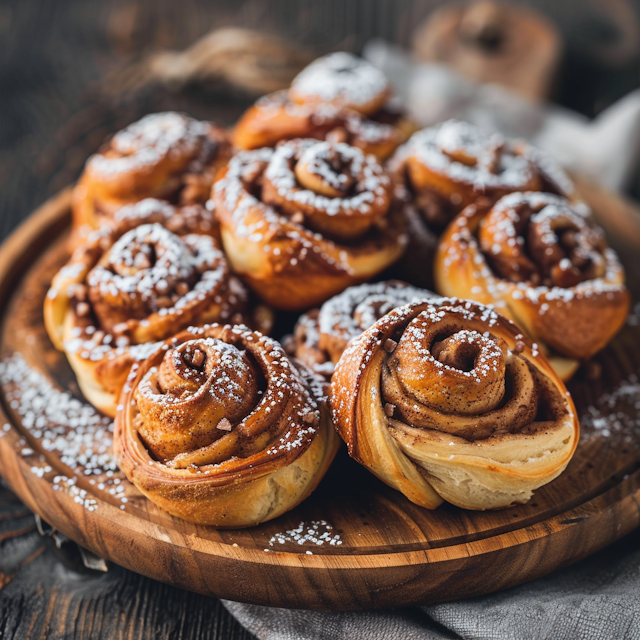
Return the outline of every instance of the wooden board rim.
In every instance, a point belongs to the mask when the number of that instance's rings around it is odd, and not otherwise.
[[[589,544],[573,549],[569,544],[565,562],[550,568],[541,562],[539,575],[582,558],[624,535],[640,524],[640,470],[633,471],[612,487],[571,508],[548,519],[478,540],[418,550],[330,555],[268,551],[236,547],[231,544],[196,537],[192,540],[159,524],[119,510],[107,502],[101,501],[99,510],[91,514],[64,492],[54,492],[50,482],[31,473],[27,463],[14,454],[18,438],[28,436],[13,424],[4,408],[0,406],[0,421],[12,426],[0,439],[0,471],[20,498],[33,510],[67,536],[93,551],[133,570],[162,581],[167,578],[146,563],[137,562],[122,551],[127,542],[153,539],[163,554],[179,549],[185,553],[202,555],[203,564],[226,561],[251,563],[281,570],[306,571],[315,569],[332,572],[358,571],[365,582],[370,581],[371,571],[379,574],[373,582],[384,581],[385,574],[396,568],[411,572],[420,566],[447,565],[453,573],[471,558],[484,554],[506,555],[516,546],[534,547],[544,540],[548,543],[553,538],[564,538],[578,525],[588,536]],[[22,268],[28,261],[28,249],[45,245],[68,224],[70,193],[67,189],[45,203],[14,231],[0,248],[0,300],[5,301],[20,277]],[[100,532],[100,521],[115,523],[122,536],[106,546],[86,537],[74,523],[74,516],[91,523],[86,531]],[[281,606],[340,609],[340,601],[325,593],[316,606],[304,599],[275,603]],[[242,592],[218,585],[211,590],[196,589],[202,593],[263,604],[275,604],[270,600],[243,597]],[[606,536],[605,513],[623,510],[627,511],[625,523]],[[396,600],[388,595],[371,602],[372,607],[414,604],[420,600]],[[513,578],[495,588],[504,588],[532,578],[530,574]],[[57,519],[49,505],[59,504],[68,519]],[[171,583],[188,589],[194,586],[188,582],[172,579]],[[618,494],[623,497],[610,502],[608,498]],[[133,525],[143,521],[143,530]],[[437,596],[428,598],[430,602],[438,601]],[[471,591],[460,596],[478,595]]]

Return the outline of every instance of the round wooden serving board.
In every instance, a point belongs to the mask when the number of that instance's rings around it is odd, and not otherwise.
[[[0,308],[3,314],[0,341],[0,472],[27,506],[64,534],[102,557],[153,578],[205,594],[271,606],[341,610],[379,608],[446,601],[483,594],[528,581],[579,560],[628,533],[640,524],[640,387],[635,376],[640,370],[640,327],[634,315],[611,346],[597,357],[603,375],[590,382],[582,370],[570,385],[582,422],[581,442],[568,468],[557,480],[537,491],[530,503],[497,512],[472,512],[446,505],[432,512],[419,508],[369,474],[342,451],[315,493],[292,512],[255,528],[222,531],[185,523],[157,508],[133,488],[115,467],[110,452],[110,424],[83,401],[65,357],[52,348],[43,326],[42,303],[52,276],[65,261],[70,198],[67,190],[45,204],[14,233],[0,250]],[[639,217],[623,201],[587,184],[583,195],[597,210],[601,223],[605,212],[611,237],[638,237]],[[637,251],[627,240],[627,254],[636,257],[628,266],[632,289],[637,292]],[[311,528],[316,540],[300,537]]]

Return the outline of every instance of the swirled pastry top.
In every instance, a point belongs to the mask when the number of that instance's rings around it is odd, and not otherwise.
[[[96,318],[102,328],[110,330],[117,324],[146,320],[150,327],[153,321],[149,316],[184,315],[185,310],[203,303],[225,277],[229,277],[224,257],[210,237],[195,235],[177,236],[158,224],[139,226],[124,234],[100,259],[86,276],[87,295]]]
[[[374,283],[367,283],[351,287],[330,299],[318,309],[305,314],[299,319],[294,332],[295,356],[319,373],[330,375],[333,371],[333,366],[338,360],[351,340],[356,337],[393,309],[411,302],[422,301],[434,296],[433,292],[413,287],[400,281],[393,280]]]
[[[220,150],[220,146],[224,141],[211,123],[198,121],[178,113],[168,112],[148,115],[116,134],[102,150],[88,160],[84,173],[114,193],[140,193],[144,195],[154,195],[155,186],[164,190],[170,187],[167,182],[172,176],[184,172],[195,174],[202,172]]]
[[[294,102],[305,104],[312,103],[326,103],[353,109],[365,114],[371,114],[379,110],[389,98],[391,94],[391,87],[384,73],[362,58],[346,52],[336,52],[317,59],[304,69],[292,82],[289,94]]]
[[[54,278],[45,303],[45,320],[48,332],[56,347],[65,351],[89,400],[105,412],[114,414],[115,401],[132,361],[147,354],[153,343],[173,334],[176,329],[194,324],[234,318],[239,321],[245,318],[248,296],[243,284],[231,274],[225,257],[212,236],[189,232],[192,219],[183,217],[184,227],[173,227],[185,235],[177,235],[156,222],[138,225],[143,211],[150,205],[148,201],[137,206],[137,213],[122,217],[114,227],[96,232],[74,252],[69,262]],[[148,220],[164,215],[157,207],[150,206]],[[177,224],[181,218],[177,216],[173,223]]]
[[[208,122],[201,122],[178,113],[169,112],[148,115],[118,133],[87,161],[84,171],[73,192],[72,204],[73,218],[73,233],[72,242],[75,247],[85,239],[90,232],[110,223],[118,211],[124,206],[148,198],[164,200],[178,206],[202,205],[206,202],[217,172],[227,161],[231,154],[231,145],[225,131]],[[210,212],[209,218],[213,221],[214,217]]]
[[[442,293],[472,298],[495,306],[518,322],[532,338],[571,358],[583,359],[590,356],[605,345],[624,323],[630,303],[629,294],[624,284],[624,271],[614,251],[607,246],[603,231],[592,222],[587,208],[551,194],[527,192],[506,195],[493,206],[470,206],[462,212],[442,237],[436,260],[436,285]]]
[[[562,169],[550,158],[524,141],[508,139],[499,134],[489,134],[469,123],[455,120],[451,120],[417,132],[397,151],[389,166],[400,184],[418,197],[419,203],[424,210],[426,221],[437,227],[446,224],[456,213],[482,196],[493,202],[502,196],[515,191],[545,191],[570,196],[574,191],[573,185]]]
[[[320,421],[318,400],[324,396],[319,387],[311,390],[307,382],[275,341],[241,326],[236,329],[229,327],[212,331],[207,327],[200,331],[193,329],[190,336],[182,335],[166,350],[159,365],[151,367],[139,382],[134,392],[135,401],[142,418],[139,433],[154,457],[175,468],[225,463],[234,464],[234,458],[245,458],[258,451],[266,451],[275,444],[274,454],[281,456],[289,454],[300,455],[310,443]]]
[[[260,200],[267,206],[263,209],[266,215],[262,227],[267,229],[270,223],[278,224],[277,215],[283,215],[294,224],[307,226],[314,231],[341,239],[351,239],[363,234],[388,212],[391,202],[391,181],[375,158],[365,155],[358,149],[342,143],[302,139],[279,144],[277,148],[240,153],[232,159],[227,173],[214,190],[225,199],[218,198],[218,204],[222,206],[220,214],[224,221],[226,212],[242,212],[249,205],[260,202],[254,194],[258,189]],[[244,235],[255,234],[259,229],[238,227],[237,233]]]
[[[396,99],[391,98],[390,84],[382,72],[361,58],[345,52],[338,52],[318,59],[299,74],[289,89],[262,96],[238,121],[232,135],[234,143],[238,148],[248,150],[274,145],[283,140],[302,138],[328,139],[334,142],[346,142],[382,159],[386,158],[415,131],[415,125],[406,115]]]
[[[350,454],[413,500],[428,507],[438,506],[439,497],[468,508],[494,508],[529,499],[532,490],[556,476],[565,467],[577,444],[578,424],[568,393],[544,357],[515,325],[488,307],[464,300],[442,298],[406,305],[387,314],[351,343],[339,361],[331,384],[331,401],[336,427],[349,446]]]
[[[304,308],[321,302],[349,285],[373,276],[398,258],[406,242],[403,213],[393,197],[391,179],[374,157],[346,144],[306,139],[299,139],[281,143],[275,148],[237,154],[214,189],[214,197],[222,231],[223,243],[236,271],[243,275],[260,296],[283,297],[268,287],[278,284],[284,293],[299,296],[299,303],[277,299],[271,304],[293,308]],[[303,282],[304,277],[317,279]]]
[[[278,146],[272,156],[263,177],[263,199],[291,216],[302,211],[309,225],[327,233],[347,237],[361,234],[364,226],[368,227],[387,212],[391,199],[391,186],[389,178],[374,157],[365,155],[358,149],[347,144],[302,140]],[[349,220],[351,224],[339,224],[345,220]]]
[[[115,449],[126,474],[148,497],[174,514],[192,521],[219,526],[245,526],[272,518],[294,506],[315,487],[335,454],[335,438],[330,424],[321,385],[311,372],[289,359],[277,342],[243,326],[206,325],[201,328],[192,328],[167,341],[141,365],[134,365],[116,423]]]
[[[480,224],[479,239],[481,248],[498,275],[514,282],[528,282],[534,285],[541,284],[545,286],[567,288],[586,281],[603,277],[607,270],[607,247],[603,230],[589,221],[586,207],[571,206],[566,199],[548,194],[534,193],[513,193],[499,200]]]

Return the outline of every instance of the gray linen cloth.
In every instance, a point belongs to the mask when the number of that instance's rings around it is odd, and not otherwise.
[[[533,582],[498,593],[463,601],[394,611],[337,613],[279,609],[226,601],[224,605],[236,619],[261,640],[499,640],[640,640],[640,531],[637,530],[618,543],[575,565]]]
[[[262,640],[449,640],[640,640],[640,532],[636,531],[624,540],[574,566],[528,584],[487,596],[459,602],[386,612],[336,613],[278,609],[225,601],[224,605],[244,626]],[[412,62],[403,50],[377,40],[365,48],[364,56],[385,71],[417,122],[425,126],[453,117],[470,121],[488,130],[526,138],[555,157],[566,166],[597,177],[600,182],[613,189],[623,189],[637,176],[640,153],[640,90],[631,93],[591,122],[580,115],[552,105],[532,104],[498,86],[474,84],[442,66]]]

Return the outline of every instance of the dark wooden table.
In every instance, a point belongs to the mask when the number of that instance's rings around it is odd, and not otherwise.
[[[123,638],[247,640],[253,637],[228,614],[219,601],[175,588],[143,577],[112,564],[106,573],[85,569],[78,550],[74,543],[65,543],[58,549],[53,538],[41,536],[37,530],[33,514],[22,505],[4,485],[0,484],[0,619],[0,639],[70,638]]]
[[[214,27],[236,24],[280,33],[319,52],[338,47],[356,48],[375,35],[406,44],[414,27],[439,0],[327,0],[301,3],[296,0],[216,0],[61,0],[45,3],[28,0],[11,0],[0,4],[0,239],[4,239],[38,204],[76,178],[87,156],[98,147],[105,136],[148,112],[169,109],[185,110],[197,117],[214,119],[230,124],[250,100],[221,87],[189,88],[177,94],[153,87],[132,94],[109,91],[110,74],[156,48],[182,48]],[[226,611],[218,601],[166,586],[112,565],[106,573],[86,570],[74,543],[64,544],[58,549],[53,538],[40,536],[33,516],[0,481],[0,638],[165,638],[241,640],[252,637]],[[569,46],[556,99],[591,116],[640,83],[640,52],[617,68],[585,45],[611,36],[578,1],[558,4],[555,0],[538,0],[537,4],[559,23]],[[629,1],[638,13],[640,0]],[[584,28],[580,32],[569,27],[578,23]]]

